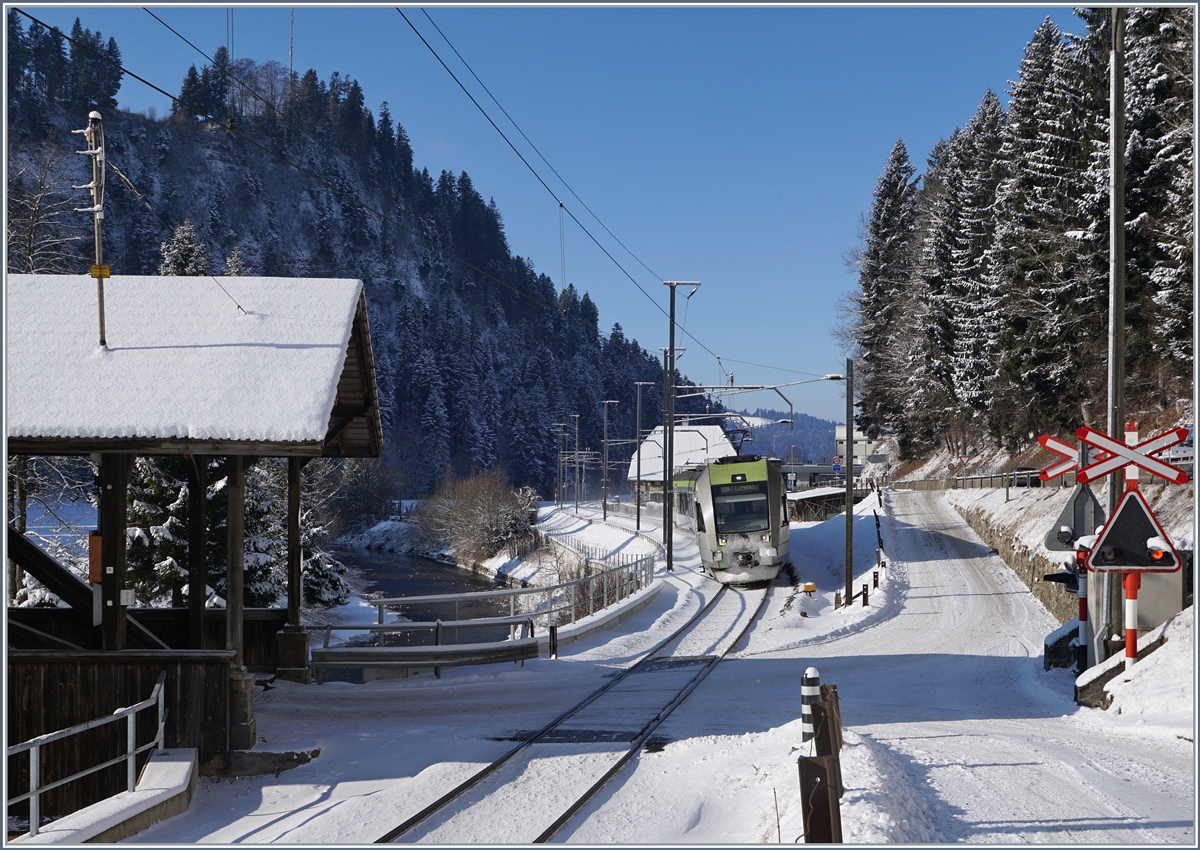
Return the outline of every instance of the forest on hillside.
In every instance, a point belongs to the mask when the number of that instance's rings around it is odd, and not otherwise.
[[[309,603],[344,602],[347,589],[340,566],[323,549],[330,536],[392,513],[397,499],[420,498],[469,476],[501,470],[512,488],[530,487],[546,499],[553,494],[563,424],[567,451],[577,447],[600,454],[604,399],[618,401],[607,409],[611,448],[611,479],[620,493],[635,431],[635,381],[651,382],[641,397],[644,429],[662,421],[663,364],[615,324],[603,332],[595,302],[569,282],[560,287],[509,246],[500,210],[464,172],[433,175],[419,165],[403,125],[384,102],[373,112],[357,80],[336,72],[322,80],[314,69],[290,75],[277,62],[231,61],[224,46],[182,79],[170,115],[137,114],[120,108],[120,48],[77,22],[69,35],[43,27],[10,9],[7,18],[8,128],[7,269],[19,273],[83,273],[92,263],[92,215],[82,212],[91,176],[71,131],[86,126],[91,109],[103,115],[107,165],[102,252],[114,275],[242,275],[357,278],[364,281],[384,432],[383,456],[375,460],[321,460],[305,468],[304,589]],[[179,604],[185,591],[186,475],[168,460],[140,458],[131,483],[129,575],[141,600]],[[271,605],[283,592],[283,469],[274,459],[261,459],[247,471],[247,605]],[[27,502],[50,511],[62,500],[95,500],[88,463],[36,458],[9,466],[10,518],[23,532]],[[215,460],[208,471],[210,582],[217,597],[224,594],[224,468]],[[46,601],[45,589],[15,577],[8,584],[19,605]],[[719,402],[694,397],[676,405],[681,413],[721,412]],[[86,564],[86,555],[49,542],[52,555]],[[599,470],[587,470],[588,494],[598,493]]]
[[[643,426],[661,421],[663,367],[659,359],[623,333],[619,322],[602,332],[597,308],[586,292],[556,284],[509,247],[498,205],[485,197],[465,172],[432,174],[417,165],[404,127],[383,102],[376,113],[366,106],[359,82],[336,71],[325,81],[313,69],[291,75],[279,63],[230,58],[224,46],[182,79],[171,115],[157,118],[120,110],[119,47],[77,24],[68,38],[8,12],[9,198],[8,266],[11,271],[42,272],[85,270],[90,262],[90,217],[73,211],[84,195],[70,187],[87,182],[69,130],[85,126],[89,109],[102,110],[110,163],[124,176],[108,174],[103,253],[114,274],[231,274],[359,278],[365,283],[385,436],[384,472],[392,498],[422,497],[450,476],[501,467],[515,486],[529,485],[548,496],[553,488],[559,446],[552,427],[579,417],[580,448],[599,450],[602,440],[601,399],[618,400],[609,410],[609,435],[634,437],[635,380],[655,382],[643,395]],[[680,401],[680,412],[702,412],[706,399]],[[612,449],[615,470],[633,449],[623,444]]]
[[[894,433],[905,458],[917,457],[942,444],[958,455],[989,443],[1015,449],[1042,432],[1069,433],[1081,424],[1105,428],[1107,386],[1109,294],[1109,60],[1112,41],[1112,9],[1080,9],[1084,34],[1067,36],[1048,18],[1029,41],[1006,110],[995,93],[987,91],[971,119],[933,147],[919,176],[901,139],[890,153],[862,226],[862,242],[847,259],[858,272],[858,288],[846,301],[841,337],[857,359],[858,426],[869,434]],[[1126,399],[1129,411],[1158,411],[1191,397],[1193,302],[1194,164],[1193,7],[1127,9],[1125,40]]]

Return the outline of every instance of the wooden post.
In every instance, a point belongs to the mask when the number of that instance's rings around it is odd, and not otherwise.
[[[227,562],[226,585],[226,649],[234,650],[233,668],[244,669],[243,632],[244,532],[244,501],[245,489],[243,460],[241,456],[234,455],[227,458]]]
[[[198,455],[190,455],[186,457],[189,492],[188,565],[189,579],[188,619],[189,623],[189,648],[204,649],[203,625],[206,597],[206,546],[207,528],[206,515],[207,493],[207,457]]]
[[[301,481],[300,472],[307,459],[289,456],[288,461],[287,551],[288,604],[287,625],[297,628],[300,624],[302,553],[300,531],[301,494]]]
[[[125,586],[126,556],[126,500],[128,483],[134,460],[133,455],[106,453],[100,457],[100,497],[99,522],[102,539],[101,558],[103,572],[101,577],[102,597],[102,644],[105,651],[126,649],[126,627],[125,608],[121,605],[120,592]]]
[[[834,787],[835,770],[832,756],[801,757],[798,761],[802,810],[805,833],[805,843],[842,843],[840,808]]]

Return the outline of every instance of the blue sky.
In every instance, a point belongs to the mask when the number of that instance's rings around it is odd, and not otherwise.
[[[1048,15],[1067,32],[1083,32],[1082,24],[1066,6],[691,8],[445,8],[430,5],[425,9],[513,118],[581,198],[653,274],[616,244],[535,156],[452,54],[418,6],[403,11],[574,213],[655,301],[645,296],[568,217],[565,236],[567,280],[596,301],[604,333],[616,323],[651,352],[667,345],[666,279],[701,281],[702,288],[678,314],[692,338],[679,334],[680,370],[699,383],[725,383],[731,370],[739,384],[773,384],[844,370],[845,356],[831,335],[838,303],[855,285],[842,257],[855,246],[877,177],[897,137],[903,139],[919,172],[931,147],[969,119],[988,88],[1005,95],[1036,26]],[[295,7],[294,68],[356,78],[375,113],[384,100],[411,137],[417,167],[467,173],[484,198],[494,198],[502,214],[510,247],[561,286],[558,206],[467,98],[393,7]],[[175,93],[189,65],[207,61],[139,7],[23,6],[31,15],[67,31],[77,16],[85,27],[116,38],[128,69]],[[233,8],[233,54],[288,64],[288,6]],[[208,54],[227,41],[228,6],[169,6],[153,11]],[[816,383],[782,390],[801,412],[843,422],[846,405],[840,383]],[[126,77],[117,101],[130,110],[169,112],[167,98]],[[778,406],[778,395],[768,393],[731,398],[734,406]]]

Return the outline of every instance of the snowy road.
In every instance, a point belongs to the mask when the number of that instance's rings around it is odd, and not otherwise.
[[[984,546],[939,494],[901,491],[890,494],[883,538],[893,541],[884,616],[857,629],[826,634],[782,648],[771,630],[757,629],[746,650],[721,666],[661,732],[685,742],[701,732],[720,737],[759,732],[768,738],[795,718],[796,702],[773,699],[770,690],[782,687],[795,692],[804,667],[816,665],[824,682],[837,684],[849,742],[844,772],[848,791],[842,807],[847,841],[1123,844],[1194,842],[1193,744],[1162,728],[1120,728],[1074,706],[1067,672],[1041,670],[1041,637],[1058,626],[992,551]],[[694,775],[704,760],[643,757],[635,774],[571,838],[576,841],[614,840],[648,798],[680,801],[661,820],[635,835],[643,841],[747,839],[727,831],[728,810],[712,811],[725,794]],[[769,787],[741,795],[743,815],[760,815],[760,840],[777,840],[769,790],[794,788],[794,781],[776,768]],[[762,760],[773,756],[747,743],[744,748],[755,775],[773,772]],[[869,755],[871,778],[856,772],[853,760]],[[798,813],[785,811],[784,823],[800,829]],[[867,824],[853,816],[864,808]]]

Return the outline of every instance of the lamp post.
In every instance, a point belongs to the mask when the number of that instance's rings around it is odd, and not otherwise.
[[[854,424],[853,409],[853,359],[847,359],[845,376],[846,388],[846,456],[845,460],[846,506],[845,571],[846,586],[843,605],[849,608],[852,593],[853,573],[853,431]]]
[[[618,400],[606,400],[602,401],[603,415],[602,471],[602,521],[607,521],[608,480],[608,448],[607,413],[608,405],[618,403]]]
[[[635,433],[635,450],[637,454],[636,513],[636,530],[640,531],[641,505],[642,494],[641,453],[642,430],[641,425],[641,395],[643,386],[652,386],[654,382],[639,381],[635,383],[637,394]]]

